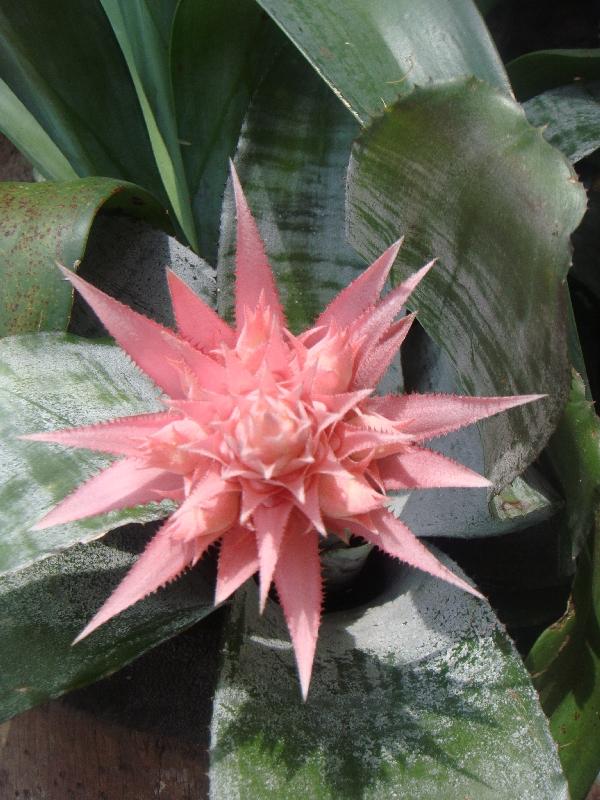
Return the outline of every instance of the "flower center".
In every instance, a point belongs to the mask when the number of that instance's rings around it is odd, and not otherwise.
[[[238,410],[239,414],[233,430],[234,446],[241,461],[264,477],[271,477],[298,467],[298,459],[305,455],[311,439],[311,424],[302,403],[292,398],[289,393],[282,391],[275,396],[267,395],[261,392],[254,392],[240,399]]]

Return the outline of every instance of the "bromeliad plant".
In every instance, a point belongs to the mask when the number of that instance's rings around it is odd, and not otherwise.
[[[37,0],[6,1],[0,14],[5,44],[0,54],[2,126],[47,181],[1,187],[3,282],[0,415],[3,442],[0,559],[0,710],[4,718],[103,676],[205,616],[218,603],[231,596],[212,718],[212,797],[394,797],[563,798],[583,798],[599,764],[595,690],[581,698],[577,665],[585,662],[587,686],[595,686],[599,667],[593,644],[598,611],[591,525],[600,474],[596,421],[584,383],[575,373],[569,390],[569,362],[584,374],[564,281],[570,262],[569,236],[582,218],[586,198],[569,163],[526,119],[479,14],[472,2],[300,2],[92,1],[84,13],[69,0],[48,7]],[[573,605],[559,625],[541,635],[528,659],[559,754],[523,663],[493,612],[447,558],[420,539],[479,539],[505,553],[516,546],[510,581],[524,562],[524,585],[547,598],[571,580],[579,554]],[[528,86],[522,62],[508,67],[528,116],[574,162],[599,146],[589,107],[570,129],[564,103],[582,109],[581,87]],[[326,535],[376,544],[346,609],[323,614],[319,549]],[[507,610],[490,595],[514,630],[555,620],[563,607]],[[73,335],[91,324],[73,303],[74,285],[119,344]],[[489,554],[478,567],[482,592],[491,589]],[[226,172],[232,155],[249,200]],[[397,317],[406,301],[423,327],[408,332],[413,316]],[[162,276],[168,264],[175,333]],[[306,703],[298,695],[288,627]],[[158,530],[124,526],[168,518]],[[217,551],[216,570],[203,553]],[[526,561],[521,541],[536,554]]]
[[[196,564],[214,542],[220,540],[215,602],[222,603],[259,569],[261,610],[273,580],[292,636],[304,699],[308,691],[321,615],[322,591],[319,538],[334,534],[346,541],[354,533],[389,555],[480,596],[468,583],[452,574],[386,507],[386,490],[490,486],[488,480],[440,454],[421,447],[419,443],[540,397],[481,398],[418,394],[371,397],[411,327],[413,315],[395,321],[412,292],[433,265],[433,261],[378,301],[401,243],[394,244],[324,310],[313,327],[297,337],[289,331],[260,237],[234,172],[237,221],[236,330],[226,324],[172,272],[168,279],[179,336],[125,307],[65,269],[64,274],[95,311],[115,340],[167,395],[165,412],[123,418],[91,426],[23,437],[124,456],[71,494],[33,528],[37,530],[165,498],[181,503],[136,564],[75,641],[79,641],[103,623]]]

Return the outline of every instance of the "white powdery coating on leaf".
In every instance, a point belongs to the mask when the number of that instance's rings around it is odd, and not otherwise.
[[[284,626],[273,603],[259,620],[255,612],[255,588],[249,583],[247,603],[234,609],[224,670],[216,694],[212,730],[211,800],[244,800],[258,785],[265,785],[260,800],[292,800],[297,797],[333,798],[361,796],[361,800],[470,796],[479,800],[514,800],[516,793],[531,800],[566,800],[567,793],[548,728],[523,665],[489,608],[465,594],[415,571],[405,571],[401,581],[367,607],[324,615],[312,686],[306,705],[289,690],[294,661],[283,649]]]

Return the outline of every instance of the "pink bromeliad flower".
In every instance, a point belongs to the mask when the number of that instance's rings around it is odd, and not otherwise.
[[[440,563],[412,532],[387,509],[386,490],[439,487],[478,487],[490,485],[484,477],[421,445],[424,441],[535,399],[538,395],[488,398],[418,394],[376,396],[372,394],[409,330],[414,315],[396,320],[408,297],[433,264],[428,264],[380,300],[380,295],[401,243],[395,243],[331,302],[309,330],[297,336],[290,334],[255,222],[234,173],[233,178],[237,211],[236,328],[231,327],[171,272],[168,277],[178,334],[127,308],[67,270],[62,271],[95,312],[117,342],[164,393],[165,411],[118,419],[96,425],[33,435],[26,438],[110,453],[121,457],[58,504],[35,527],[39,529],[170,497],[179,503],[131,570],[78,637],[76,641],[196,563],[213,543],[220,541],[215,603],[221,603],[258,570],[261,609],[274,582],[288,625],[296,657],[303,696],[307,695],[321,615],[322,595],[319,543],[327,534],[358,535],[390,555],[472,593],[479,594]]]

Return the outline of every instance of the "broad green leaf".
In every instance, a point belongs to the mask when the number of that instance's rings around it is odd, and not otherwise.
[[[116,210],[143,217],[152,223],[169,228],[170,224],[165,213],[152,196],[138,186],[104,178],[90,178],[73,181],[34,183],[1,183],[0,188],[0,266],[2,277],[2,288],[0,308],[0,335],[32,331],[65,329],[68,323],[72,304],[72,289],[65,282],[56,268],[57,261],[71,267],[83,258],[91,226],[99,210]]]
[[[600,768],[600,646],[599,635],[600,623],[600,424],[591,403],[586,397],[584,382],[575,373],[570,399],[560,424],[550,444],[549,451],[567,500],[567,521],[574,534],[583,528],[590,529],[595,519],[594,534],[580,554],[572,599],[564,616],[541,635],[529,655],[527,663],[558,746],[560,758],[567,778],[573,800],[583,800]]]
[[[211,800],[240,800],[256,796],[264,800],[332,800],[445,799],[510,800],[567,800],[566,786],[544,715],[520,658],[488,605],[421,572],[387,561],[387,571],[370,578],[382,592],[363,606],[324,614],[308,701],[302,703],[288,632],[279,607],[271,600],[261,618],[258,613],[258,598],[254,581],[235,599],[226,630],[223,665],[215,696],[212,727],[211,768]]]
[[[471,538],[496,536],[531,527],[553,517],[562,506],[562,500],[536,470],[530,468],[523,477],[518,477],[498,494],[491,496],[489,489],[429,489],[397,495],[391,508],[419,536]],[[460,393],[456,373],[443,349],[429,338],[417,323],[402,348],[402,361],[405,383],[405,391],[426,393],[435,392],[454,394]],[[482,442],[476,426],[471,426],[428,442],[427,446],[482,474],[486,474]]]
[[[600,82],[578,82],[546,91],[525,102],[523,107],[530,123],[538,127],[542,126],[545,139],[562,151],[571,162],[575,163],[596,150],[600,145]]]
[[[352,142],[359,129],[354,119],[305,62],[289,45],[277,60],[260,87],[246,118],[235,161],[241,182],[266,244],[267,255],[274,270],[290,324],[295,332],[306,328],[339,290],[349,283],[367,265],[346,242],[344,228],[344,177]],[[233,287],[235,256],[235,214],[230,186],[224,200],[218,276],[220,313],[231,318],[233,313]]]
[[[600,49],[585,49],[570,49],[542,50],[526,54],[508,63],[506,67],[515,95],[522,102],[550,89],[556,88],[582,79],[591,80],[600,80]]]
[[[75,171],[61,151],[27,108],[11,90],[5,82],[0,79],[0,131],[12,141],[15,145],[35,167],[39,171],[47,177],[53,180],[70,180],[78,177]]]
[[[2,94],[2,105],[12,104],[12,115],[3,117],[2,129],[47,178],[100,175],[138,183],[163,199],[163,189],[153,158],[143,118],[126,65],[102,8],[96,0],[86,3],[84,10],[79,0],[57,0],[51,3],[41,3],[37,0],[5,0],[0,11],[0,32],[3,44],[0,50],[0,78],[31,116],[24,115],[7,92]],[[43,130],[76,174],[69,176],[63,168],[57,175],[57,153],[46,143]]]
[[[148,533],[134,525],[98,542],[77,546],[0,580],[0,722],[33,706],[111,674],[146,651],[206,616],[212,609],[211,581],[207,565],[202,564],[178,580],[130,608],[79,644],[72,646],[72,641],[119,582],[147,541]]]
[[[152,5],[145,0],[130,0],[126,3],[121,3],[116,0],[100,0],[126,60],[142,111],[158,169],[176,218],[191,246],[198,251],[198,241],[178,135],[169,59],[168,41],[165,41],[165,15],[168,20],[168,9],[172,9],[172,2],[162,16],[151,13]]]
[[[216,261],[222,198],[227,178],[227,160],[234,154],[243,120],[259,80],[285,40],[280,31],[253,0],[223,0],[206,4],[194,0],[181,0],[174,18],[170,52],[172,77],[179,139],[196,219],[201,253],[211,262]]]
[[[566,348],[564,280],[570,263],[569,236],[583,215],[586,197],[566,159],[529,125],[520,107],[493,88],[472,79],[415,91],[369,127],[355,145],[348,175],[347,215],[350,240],[361,254],[370,259],[402,234],[407,236],[398,260],[401,278],[434,256],[440,261],[414,293],[411,305],[419,311],[419,322],[449,356],[465,393],[476,395],[505,395],[547,392],[548,398],[487,420],[481,427],[487,476],[498,485],[506,485],[536,457],[554,429],[568,392],[568,366]]]
[[[93,423],[117,417],[160,410],[159,391],[118,347],[108,344],[88,341],[70,335],[46,333],[8,337],[0,341],[0,438],[3,443],[0,460],[0,573],[17,570],[68,546],[98,538],[113,528],[132,522],[144,522],[165,516],[169,511],[165,504],[156,504],[120,511],[36,532],[30,528],[44,513],[86,479],[110,463],[111,459],[96,453],[18,439],[18,435]]]
[[[368,0],[257,0],[270,15],[362,124],[379,115],[400,95],[408,93],[414,86],[472,75],[488,82],[508,95],[510,90],[503,66],[477,8],[471,0],[455,0],[451,3],[440,0]]]

